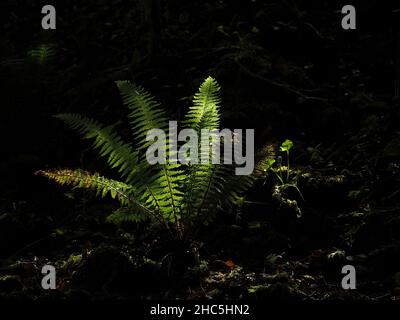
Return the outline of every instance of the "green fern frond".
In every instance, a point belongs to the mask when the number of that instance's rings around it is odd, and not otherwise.
[[[110,223],[114,224],[119,225],[125,222],[132,222],[136,223],[145,221],[150,218],[150,217],[146,215],[139,211],[139,212],[134,210],[133,211],[131,207],[121,207],[109,215],[106,220]]]
[[[58,170],[39,171],[35,174],[46,177],[49,179],[54,181],[61,185],[68,185],[79,188],[90,189],[96,192],[97,195],[104,197],[109,194],[113,199],[117,199],[122,205],[130,204],[132,200],[130,194],[132,187],[123,183],[103,177],[96,173],[92,174],[82,170],[56,169]]]
[[[209,199],[215,196],[220,200],[221,195],[217,195],[213,191],[219,190],[217,184],[219,172],[216,165],[212,163],[213,154],[217,151],[213,147],[213,137],[211,137],[211,147],[207,150],[199,149],[200,158],[208,159],[208,164],[195,164],[189,166],[189,175],[187,183],[189,190],[188,207],[198,214],[204,209],[204,203],[207,203]],[[209,76],[202,84],[194,97],[193,103],[186,116],[184,124],[188,127],[193,129],[200,133],[202,129],[215,130],[219,129],[220,116],[219,111],[221,100],[219,93],[220,87],[216,80]]]
[[[144,176],[139,177],[132,183],[135,185],[140,185],[138,193],[142,195],[141,200],[145,202],[147,206],[160,213],[165,220],[172,222],[176,222],[181,216],[181,210],[183,199],[183,193],[181,189],[186,177],[185,172],[181,170],[181,165],[156,165],[149,168],[145,172]]]
[[[32,62],[33,62],[40,65],[44,65],[50,63],[54,59],[57,52],[56,48],[52,45],[48,44],[42,44],[33,49],[29,51],[28,52],[28,58],[30,58]]]
[[[54,181],[60,185],[67,185],[79,188],[88,189],[94,191],[96,195],[103,198],[108,195],[117,200],[124,206],[128,206],[132,208],[136,214],[151,217],[157,217],[157,214],[148,208],[134,197],[134,187],[121,182],[103,177],[96,173],[91,173],[81,170],[59,169],[54,170],[38,171],[36,174],[47,178]]]
[[[199,91],[195,94],[193,104],[190,108],[188,112],[184,123],[186,127],[192,128],[197,131],[200,131],[202,129],[207,129],[211,130],[219,128],[220,118],[219,109],[219,105],[221,101],[220,94],[220,87],[216,80],[209,76],[201,85]]]
[[[114,126],[110,126],[104,127],[96,121],[76,114],[60,114],[55,117],[63,121],[73,129],[80,133],[84,139],[94,139],[93,146],[98,151],[100,155],[107,158],[107,162],[111,168],[116,168],[127,181],[128,182],[134,174],[138,172],[139,168],[138,163],[138,156],[137,152],[132,151],[132,147],[127,144],[123,143],[121,139],[114,130]]]
[[[147,169],[143,170],[143,175],[147,177],[142,189],[143,197],[147,204],[161,213],[164,219],[169,221],[176,222],[180,219],[181,214],[180,209],[183,198],[181,189],[182,181],[185,177],[184,172],[180,169],[181,165],[172,165],[163,165],[147,166]],[[131,112],[129,115],[134,135],[137,140],[138,149],[143,149],[148,147],[151,142],[146,142],[146,136],[149,131],[155,129],[167,130],[167,118],[165,112],[155,100],[153,96],[142,88],[133,84],[128,81],[117,81],[116,83],[120,91],[124,104],[128,107]],[[167,142],[167,154],[171,151]],[[138,179],[135,183],[141,183]]]
[[[130,110],[129,118],[131,119],[132,130],[137,142],[139,149],[148,148],[149,142],[146,142],[146,136],[148,131],[155,129],[165,130],[167,126],[167,118],[164,110],[160,109],[160,104],[156,102],[153,96],[142,88],[128,81],[117,81],[116,83],[121,95],[123,102]]]

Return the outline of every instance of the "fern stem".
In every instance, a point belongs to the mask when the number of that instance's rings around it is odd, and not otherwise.
[[[161,208],[158,201],[153,192],[146,184],[146,188],[150,194],[153,198],[155,202],[158,209],[158,215],[160,223],[168,230],[172,237],[173,238],[175,238],[167,222],[163,216],[162,213]]]
[[[287,152],[287,178],[286,182],[289,183],[290,173],[290,169],[289,150]]]
[[[205,189],[201,204],[199,207],[198,211],[198,215],[202,214],[201,213],[201,210],[203,207],[206,201],[206,199],[208,195],[209,191],[211,187],[212,181],[216,170],[216,166],[213,166],[213,168],[208,182],[206,190]]]
[[[178,230],[178,225],[177,213],[175,203],[174,196],[171,184],[169,175],[165,165],[163,165],[164,174],[165,174],[167,181],[168,187],[171,197],[171,202],[173,210],[173,216],[177,230]],[[180,232],[178,231],[178,234],[181,239],[181,237]]]

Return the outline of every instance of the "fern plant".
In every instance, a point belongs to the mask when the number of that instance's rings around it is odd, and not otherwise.
[[[257,177],[264,174],[266,162],[262,158],[251,176],[235,176],[235,165],[213,164],[171,164],[161,164],[149,165],[143,151],[150,144],[145,139],[148,131],[154,129],[167,130],[168,123],[166,113],[149,93],[141,87],[127,81],[116,81],[124,104],[129,108],[129,118],[132,130],[133,144],[125,143],[115,130],[115,126],[105,126],[96,121],[77,114],[61,114],[56,116],[82,135],[84,139],[93,140],[93,148],[106,159],[109,166],[118,171],[122,181],[111,180],[96,173],[91,173],[81,170],[59,169],[36,172],[62,185],[91,189],[103,198],[108,195],[120,202],[122,207],[108,217],[109,221],[119,223],[123,221],[140,221],[148,219],[159,224],[169,230],[174,237],[181,239],[188,235],[193,228],[211,222],[217,212],[222,208],[233,207],[241,203],[241,197]],[[203,129],[218,129],[220,121],[220,85],[210,76],[202,83],[184,120],[185,126],[199,132]]]
[[[42,67],[48,65],[54,61],[56,57],[57,53],[57,47],[53,44],[39,44],[31,49],[26,53],[26,57],[22,58],[13,58],[0,61],[0,66],[9,67],[18,67],[30,65],[34,65]]]
[[[28,57],[32,62],[42,66],[47,64],[49,63],[54,59],[57,52],[55,46],[50,44],[41,44],[30,50],[29,50],[27,55]]]

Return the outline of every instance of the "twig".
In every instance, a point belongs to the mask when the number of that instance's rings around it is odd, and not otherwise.
[[[253,72],[246,67],[237,60],[233,59],[238,66],[245,72],[252,77],[263,81],[274,87],[276,87],[284,90],[294,94],[300,97],[305,100],[315,100],[325,102],[329,101],[327,100],[329,99],[318,97],[314,97],[308,96],[305,94],[301,92],[301,89],[295,88],[287,84],[282,83],[266,78],[263,76],[259,74]]]
[[[400,194],[400,189],[397,190],[391,194],[383,198],[382,200],[385,201],[389,200],[395,197]]]

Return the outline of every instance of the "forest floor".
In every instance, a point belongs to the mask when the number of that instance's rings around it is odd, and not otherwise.
[[[4,5],[13,13],[5,18],[5,34],[0,35],[0,93],[2,100],[0,135],[6,137],[3,148],[8,153],[0,159],[0,297],[14,299],[214,299],[351,300],[392,300],[400,298],[400,104],[394,92],[394,37],[386,31],[394,28],[384,14],[370,9],[378,3],[374,0],[361,11],[367,15],[376,14],[375,22],[350,35],[338,28],[336,8],[325,3],[324,8],[296,1],[272,1],[267,4],[255,2],[244,10],[221,1],[210,1],[200,4],[163,4],[150,23],[146,20],[147,9],[124,0],[114,0],[103,4],[67,7],[60,3],[60,19],[56,33],[46,33],[34,28],[36,8],[27,1],[22,12],[10,4]],[[256,146],[270,145],[275,147],[288,138],[295,142],[290,161],[300,177],[298,184],[305,201],[297,198],[302,217],[273,197],[273,181],[268,179],[256,185],[246,198],[242,210],[234,214],[222,213],[211,225],[204,227],[195,239],[182,245],[172,241],[160,230],[140,224],[112,225],[105,218],[117,207],[113,202],[96,200],[91,193],[65,190],[34,176],[34,171],[48,167],[79,167],[99,171],[104,167],[82,142],[51,118],[58,112],[77,112],[110,123],[120,120],[125,113],[113,81],[126,79],[134,80],[147,88],[169,108],[167,112],[179,119],[190,103],[195,88],[209,74],[221,83],[223,95],[223,122],[228,127],[256,128]],[[54,53],[45,64],[39,65],[26,58],[28,51],[42,44],[52,44]],[[52,264],[57,268],[57,290],[45,291],[41,288],[41,266]],[[357,271],[357,290],[342,290],[343,265],[353,265]]]

